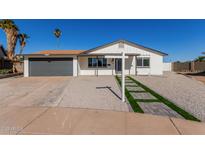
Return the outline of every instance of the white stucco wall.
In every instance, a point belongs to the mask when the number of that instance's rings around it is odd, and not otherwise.
[[[170,62],[166,62],[168,63],[163,63],[163,71],[171,71],[172,68],[170,67],[172,66]]]
[[[77,62],[78,64],[77,60],[77,56],[74,56],[73,59],[73,76],[77,76],[78,74],[77,75],[78,67]]]
[[[88,58],[90,57],[94,57],[92,56],[87,56],[85,57],[78,57],[79,69],[79,75],[98,75],[96,74],[101,75],[116,75],[115,68],[115,62],[113,58],[113,60],[110,58],[107,59],[107,64],[110,64],[110,66],[108,66],[105,68],[89,68],[88,65]],[[134,75],[135,73],[135,58],[132,56],[128,56],[130,57],[126,59],[125,62],[126,67],[125,68],[125,73],[127,74]]]
[[[114,72],[115,68],[114,67],[114,62],[110,59],[107,60],[107,64],[109,64],[111,65],[106,68],[89,68],[88,65],[88,58],[93,56],[89,56],[87,57],[78,57],[79,67],[79,75],[98,75],[96,74],[101,75],[115,75]]]
[[[115,60],[111,58],[107,58],[107,64],[111,65],[105,68],[88,68],[88,58],[91,57],[97,57],[93,55],[100,54],[104,55],[115,54],[121,54],[122,50],[123,49],[119,49],[119,45],[118,44],[114,44],[114,45],[103,48],[96,51],[90,52],[88,56],[62,56],[65,57],[72,57],[73,59],[73,76],[84,75],[116,75],[115,68]],[[124,44],[124,51],[128,54],[137,54],[141,55],[137,57],[149,57],[150,59],[150,67],[148,68],[136,68],[136,57],[134,56],[127,56],[129,57],[125,59],[125,74],[128,75],[162,75],[163,73],[163,56],[155,53],[140,49],[127,44]],[[25,57],[24,62],[24,77],[28,77],[29,75],[29,64],[28,57]],[[63,57],[59,55],[54,57]],[[46,56],[42,56],[40,57],[44,57]],[[53,56],[48,56],[51,57]]]
[[[125,73],[127,74],[136,75],[134,74],[141,75],[162,75],[163,73],[163,56],[155,53],[144,50],[131,46],[127,44],[124,44],[124,50],[126,53],[127,54],[137,54],[141,55],[137,57],[149,57],[150,59],[150,67],[148,68],[136,68],[136,60],[134,56],[129,56],[129,61],[127,58],[125,62],[126,62],[125,66],[126,68]],[[121,51],[118,44],[114,44],[114,45],[103,48],[96,51],[90,52],[89,55],[102,54],[119,54],[122,52]],[[95,75],[96,73],[96,69],[90,68],[88,68],[88,57],[83,57],[82,60],[79,61],[80,69],[80,75]],[[100,74],[105,75],[115,75],[115,71],[114,62],[111,67],[106,69],[99,69],[99,76]]]
[[[24,60],[24,77],[28,77],[29,75],[29,64],[28,57],[25,57]]]

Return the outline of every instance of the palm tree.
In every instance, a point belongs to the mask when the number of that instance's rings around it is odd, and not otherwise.
[[[27,34],[23,33],[19,34],[18,33],[18,37],[20,46],[20,56],[22,54],[23,50],[26,45],[28,37],[29,38],[30,38]]]
[[[0,23],[0,28],[3,29],[4,33],[5,32],[7,40],[7,56],[9,60],[13,60],[15,53],[15,49],[17,41],[18,35],[19,28],[18,30],[18,28],[13,21],[8,19],[3,19],[5,20],[1,20]]]
[[[199,57],[195,59],[195,61],[202,62],[205,58],[205,57],[201,56],[199,56]]]
[[[61,30],[58,28],[56,28],[53,33],[55,34],[53,35],[57,38],[58,42],[58,48],[59,46],[60,40],[59,40],[62,34]]]

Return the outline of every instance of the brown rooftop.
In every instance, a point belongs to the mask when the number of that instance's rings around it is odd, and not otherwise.
[[[51,54],[57,55],[55,54],[69,55],[77,55],[82,53],[86,50],[43,50],[45,51],[41,51],[33,53],[34,54],[50,54],[53,55]]]

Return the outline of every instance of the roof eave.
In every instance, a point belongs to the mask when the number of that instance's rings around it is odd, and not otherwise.
[[[22,55],[18,54],[17,56],[28,56],[26,57],[33,56],[44,56],[46,57],[51,56],[76,56],[80,54],[20,54]]]

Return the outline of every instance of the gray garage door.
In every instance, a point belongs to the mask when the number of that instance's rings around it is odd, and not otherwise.
[[[29,61],[29,76],[72,76],[73,74],[73,58],[30,58]]]

